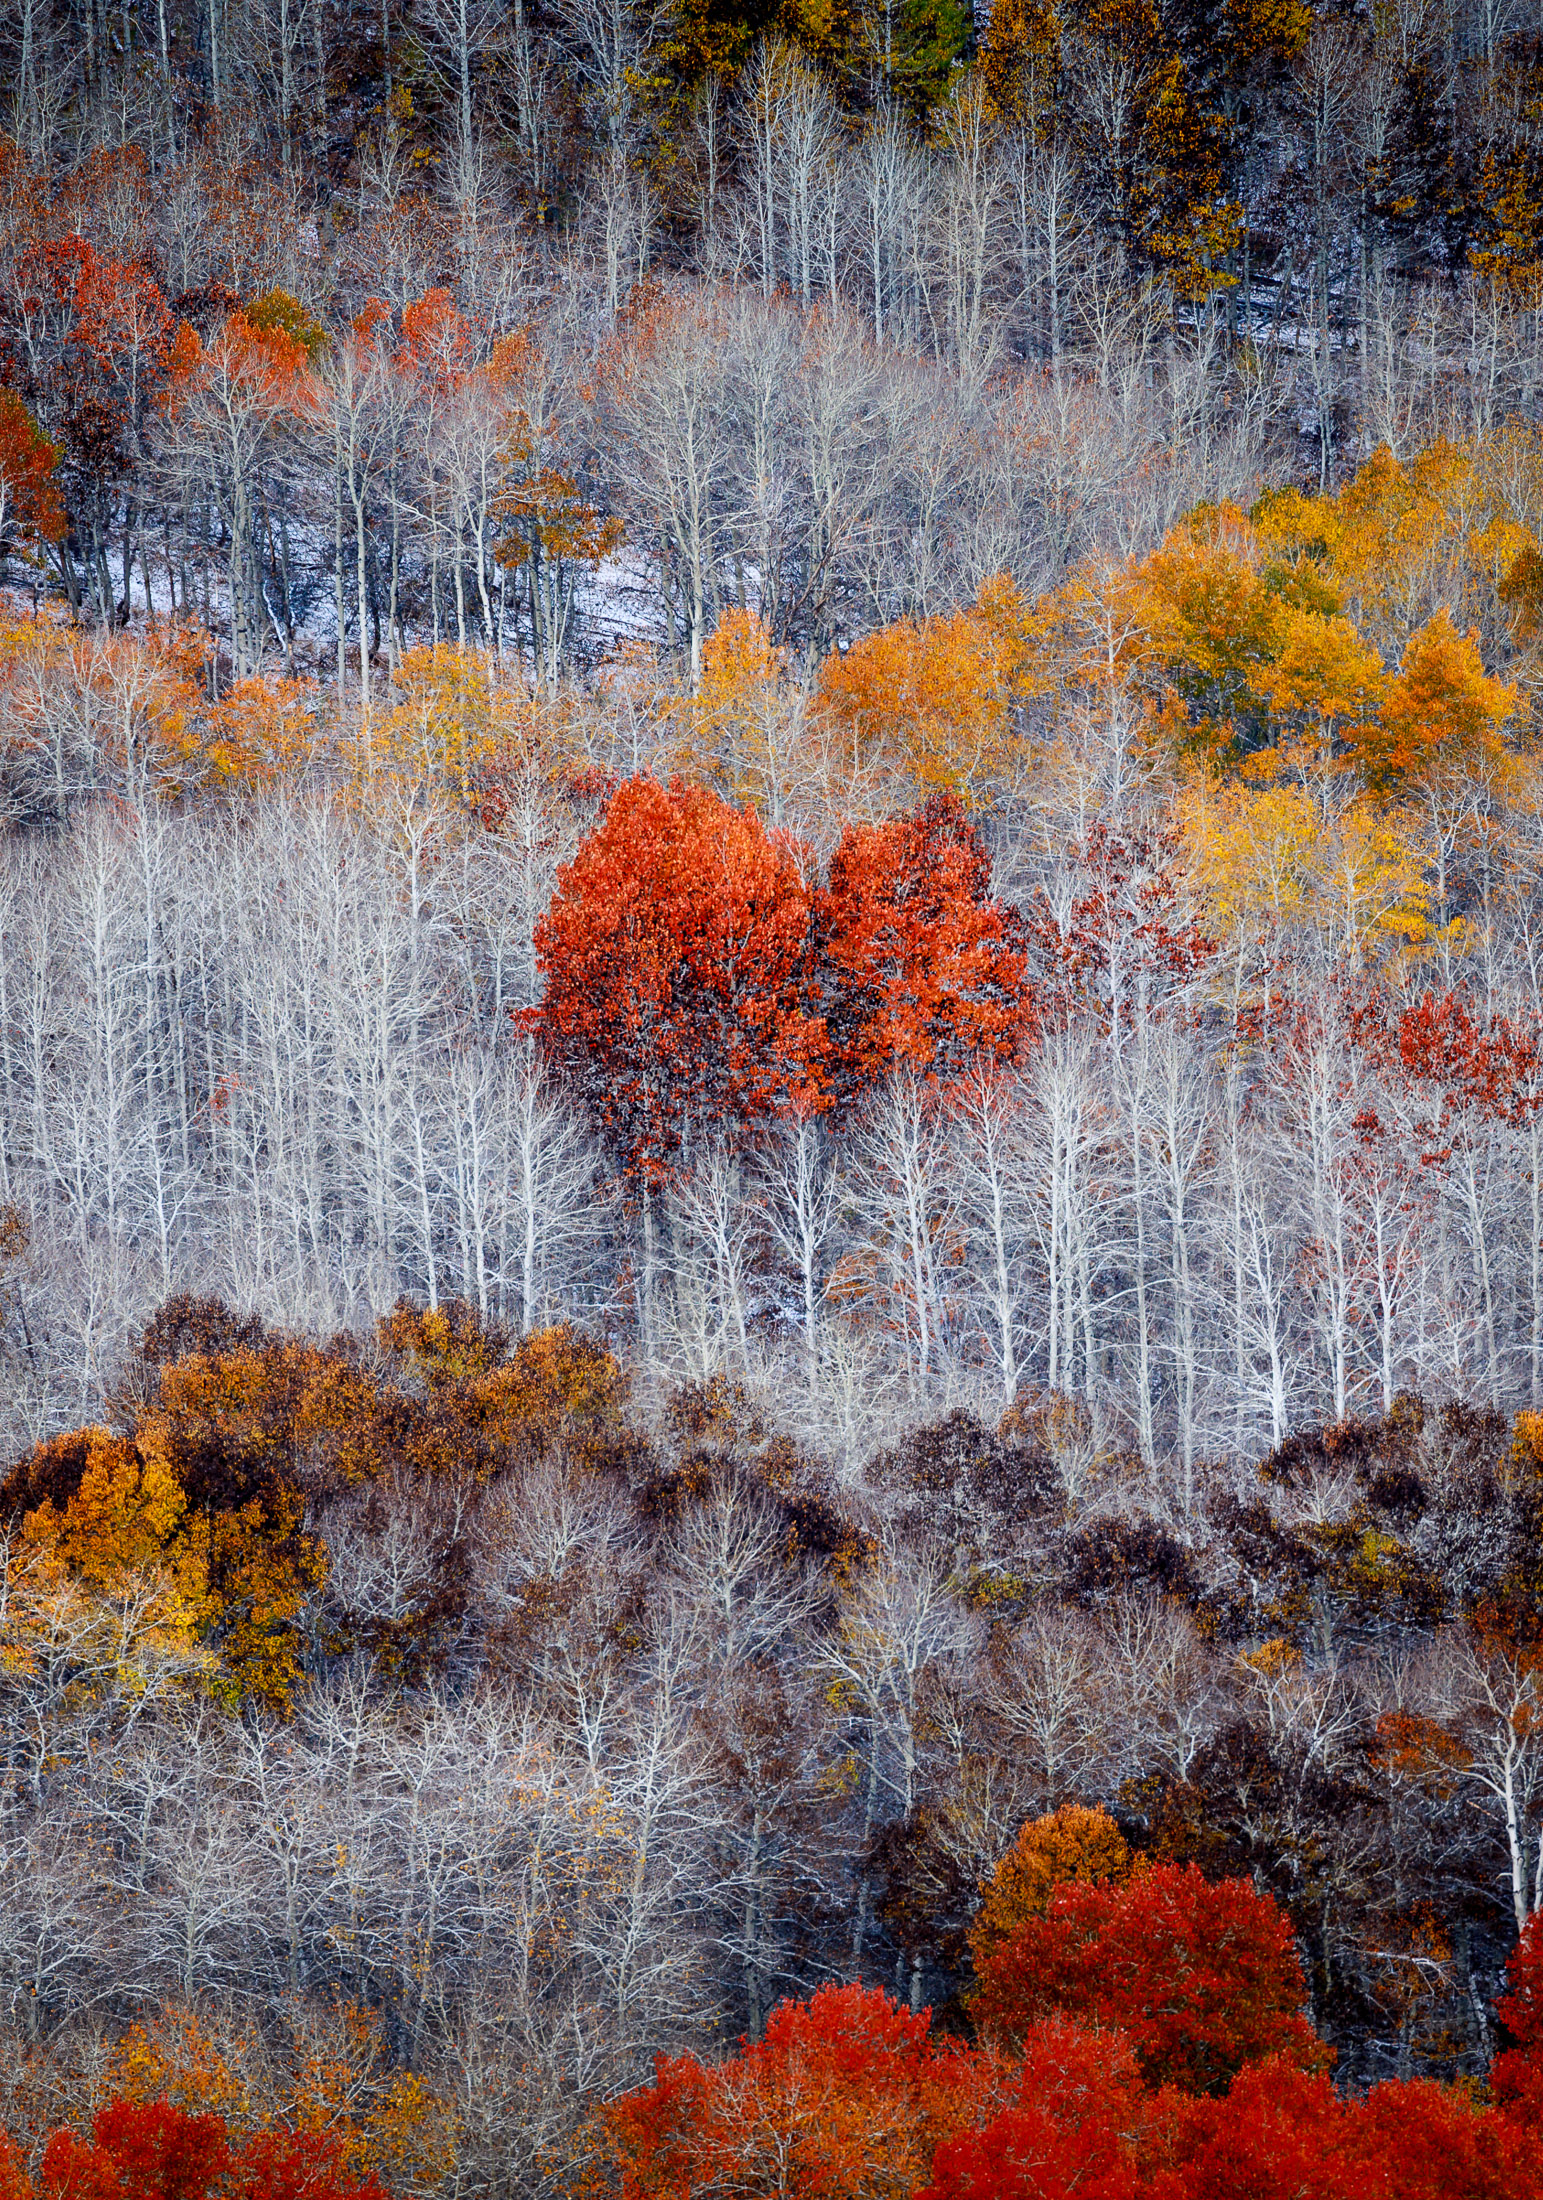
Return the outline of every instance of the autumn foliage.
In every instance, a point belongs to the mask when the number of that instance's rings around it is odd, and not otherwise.
[[[806,2004],[784,2003],[770,2016],[764,2038],[733,2059],[708,2065],[691,2056],[658,2062],[654,2085],[626,2096],[605,2114],[606,2131],[626,2200],[680,2200],[710,2190],[737,2189],[903,2196],[916,2190],[941,2139],[969,2122],[992,2097],[998,2078],[991,2062],[932,2034],[928,2014],[909,2014],[880,1992],[850,1986],[824,1988]]]
[[[807,854],[706,789],[636,777],[615,791],[604,818],[563,872],[535,939],[546,987],[535,1023],[548,1058],[585,1102],[636,1178],[657,1182],[688,1138],[737,1133],[790,1106],[812,1111],[858,1098],[895,1067],[942,1075],[978,1055],[1009,1056],[1028,1029],[1024,957],[1013,916],[991,897],[986,851],[956,803],[938,796],[912,817],[847,829],[831,860],[828,887],[810,890]]]
[[[1470,2094],[1426,2081],[1382,2084],[1357,2101],[1339,2096],[1323,2071],[1328,2057],[1298,2014],[1284,2006],[1294,1965],[1285,1918],[1244,1885],[1223,1882],[1209,1903],[1182,1874],[1166,1885],[1141,1869],[1123,1886],[1066,1879],[1031,1939],[1075,1957],[1087,1943],[1076,1898],[1125,1899],[1125,1925],[1137,1935],[1143,1900],[1154,1917],[1142,1961],[1125,1969],[1107,1997],[1023,2021],[1007,2055],[1001,2044],[972,2048],[931,2035],[928,2016],[906,2013],[880,1992],[837,1987],[774,2011],[763,2040],[716,2064],[660,2060],[653,2085],[626,2096],[603,2114],[604,2141],[626,2200],[654,2194],[676,2200],[732,2189],[944,2200],[1327,2200],[1534,2200],[1543,2190],[1543,2167],[1524,2117],[1481,2109]],[[1191,2020],[1183,2050],[1172,2050],[1174,2005],[1206,1999],[1213,2045],[1234,2026],[1237,2052],[1206,2055]],[[1218,1955],[1202,1998],[1191,1975],[1199,1935],[1174,1930],[1176,1909],[1213,1936]],[[1250,1942],[1274,1974],[1263,1993]],[[1060,1827],[1061,1847],[1098,1829]],[[1155,1953],[1163,1937],[1171,1968]]]
[[[1074,1883],[1124,1882],[1130,1875],[1132,1860],[1130,1847],[1107,1812],[1073,1803],[1026,1822],[985,1888],[971,1931],[971,1951],[978,1970],[992,1952],[1013,1940],[1026,1924],[1045,1916],[1059,1887]]]
[[[10,529],[46,542],[56,541],[64,530],[64,515],[53,476],[61,452],[46,438],[14,390],[0,388],[0,536]]]
[[[1381,800],[1407,796],[1445,775],[1502,761],[1501,732],[1520,707],[1520,691],[1486,672],[1477,625],[1461,625],[1449,602],[1438,602],[1422,622],[1407,608],[1455,565],[1470,561],[1469,604],[1481,608],[1484,568],[1521,554],[1522,536],[1499,520],[1472,529],[1473,463],[1440,444],[1406,470],[1381,449],[1336,497],[1267,497],[1249,519],[1232,507],[1201,510],[1129,574],[1127,665],[1170,690],[1163,722],[1182,730],[1179,741],[1218,770],[1242,769],[1250,782],[1333,780]]]
[[[850,825],[831,860],[829,886],[816,902],[820,984],[834,1067],[846,1091],[860,1091],[897,1066],[931,1075],[957,1070],[976,1057],[1007,1058],[1015,1052],[1031,1027],[1021,932],[1015,916],[991,897],[988,858],[980,838],[953,800],[935,796],[916,814],[874,826]]]
[[[1243,2065],[1281,2054],[1312,2068],[1321,2065],[1323,2052],[1301,2012],[1306,1989],[1289,1923],[1273,1903],[1242,1880],[1206,1881],[1194,1866],[1144,1865],[1125,1883],[1070,1880],[1054,1889],[1044,1918],[1027,1918],[1013,1937],[983,1957],[976,2014],[986,2033],[1011,2040],[1031,2024],[1057,2011],[1084,2023],[1121,2028],[1130,2038],[1147,2079],[1199,2093],[1221,2090]]]
[[[90,2141],[65,2128],[49,2139],[35,2178],[28,2176],[11,2143],[0,2134],[0,2192],[6,2200],[386,2200],[374,2177],[359,2180],[346,2170],[339,2141],[324,2132],[265,2131],[235,2142],[219,2115],[190,2113],[163,2100],[141,2103],[118,2099],[110,2102],[94,2116]]]
[[[170,1302],[144,1337],[136,1399],[124,1399],[126,1428],[88,1427],[35,1446],[0,1484],[0,1513],[14,1525],[16,1558],[2,1653],[22,1668],[49,1659],[76,1664],[82,1679],[113,1665],[136,1691],[208,1692],[231,1708],[256,1705],[287,1716],[301,1684],[306,1652],[303,1617],[311,1600],[328,1592],[323,1529],[334,1508],[406,1479],[460,1518],[472,1497],[562,1442],[581,1455],[617,1421],[625,1387],[615,1361],[598,1343],[563,1325],[515,1340],[459,1301],[432,1311],[401,1305],[381,1320],[373,1366],[349,1339],[321,1346],[269,1331],[254,1317],[238,1319],[217,1303],[186,1297]],[[463,1545],[449,1533],[418,1596],[388,1617],[333,1605],[329,1623],[334,1649],[365,1643],[396,1672],[410,1671],[454,1624],[465,1591]]]
[[[1144,2175],[1152,2110],[1131,2047],[1118,2036],[1096,2035],[1063,2019],[1034,2026],[1023,2040],[1015,2084],[1007,2104],[981,2126],[943,2142],[935,2154],[931,2180],[917,2200],[1048,2200],[1063,2193],[1090,2194],[1098,2200],[1133,2200],[1147,2188]]]
[[[618,789],[600,826],[561,876],[551,906],[537,929],[537,950],[547,981],[539,1024],[548,1055],[571,1078],[640,1178],[658,1177],[691,1125],[752,1122],[811,1088],[818,1078],[824,1032],[807,1007],[809,899],[791,849],[768,834],[753,813],[735,810],[705,791],[638,778]]]
[[[1015,586],[1001,574],[985,582],[973,605],[928,620],[901,619],[857,640],[844,654],[832,653],[821,666],[816,707],[841,729],[857,754],[893,758],[924,793],[945,792],[971,800],[1009,775],[1015,758],[1017,705],[1032,691],[1038,670],[1030,644],[1027,607]]]
[[[1531,2121],[1536,2129],[1543,2116],[1543,1911],[1535,1911],[1522,1933],[1507,1966],[1507,1993],[1497,2004],[1497,2013],[1515,2043],[1496,2057],[1491,2074],[1495,2095],[1514,2114]]]

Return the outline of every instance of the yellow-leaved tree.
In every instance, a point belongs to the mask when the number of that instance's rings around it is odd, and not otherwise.
[[[815,708],[843,730],[858,755],[891,757],[921,793],[947,792],[974,806],[1017,769],[1023,747],[1015,707],[1036,690],[1039,672],[1029,608],[1013,581],[998,574],[982,584],[974,604],[925,620],[899,619],[854,642],[844,654],[831,654],[820,667]]]
[[[1346,749],[1354,750],[1366,722],[1380,708],[1385,684],[1382,660],[1344,615],[1327,615],[1290,602],[1280,607],[1276,652],[1271,662],[1258,667],[1252,685],[1269,711],[1271,742],[1248,762],[1255,778],[1284,777],[1321,790]]]
[[[733,803],[753,806],[771,825],[780,826],[792,807],[809,794],[820,773],[808,741],[804,697],[789,676],[785,652],[776,646],[762,617],[752,610],[731,606],[724,610],[703,645],[700,678],[695,692],[669,698],[667,714],[673,730],[670,752],[672,766],[684,776],[710,786]]]
[[[1237,508],[1228,505],[1193,515],[1133,570],[1129,599],[1154,665],[1183,701],[1188,723],[1180,745],[1216,765],[1233,761],[1265,740],[1257,678],[1278,656],[1281,604],[1262,575],[1257,542]]]

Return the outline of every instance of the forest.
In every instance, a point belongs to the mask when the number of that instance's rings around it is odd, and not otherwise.
[[[1510,0],[377,0],[3,0],[0,50],[0,2200],[1543,2200],[1543,21]]]

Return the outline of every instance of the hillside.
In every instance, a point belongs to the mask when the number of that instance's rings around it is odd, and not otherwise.
[[[728,2200],[1538,2200],[1543,2084],[1543,191],[1543,46],[1518,8],[1259,4],[637,0],[14,1],[0,35],[0,2200]]]

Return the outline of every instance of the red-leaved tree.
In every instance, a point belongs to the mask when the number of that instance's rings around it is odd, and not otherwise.
[[[536,928],[536,951],[546,986],[536,1025],[545,1053],[580,1094],[637,1181],[655,1183],[668,1170],[689,1130],[718,1135],[755,1122],[818,1086],[825,1032],[808,999],[810,898],[790,846],[767,833],[754,812],[736,810],[708,790],[637,777],[618,787],[601,823],[561,872],[550,907]]]
[[[1223,2099],[1166,2092],[1154,2099],[1148,2158],[1154,2170],[1155,2195],[1172,2193],[1187,2200],[1353,2200],[1344,2105],[1324,2075],[1307,2073],[1281,2057],[1241,2070]]]
[[[1345,2118],[1349,2169],[1343,2188],[1345,2200],[1543,2200],[1543,2152],[1537,2124],[1481,2109],[1466,2090],[1423,2079],[1374,2087],[1362,2100],[1346,2105]]]
[[[763,2040],[724,2062],[708,2066],[692,2056],[657,2061],[655,2083],[626,2096],[606,2111],[605,2124],[625,2200],[691,2200],[691,2196],[732,2192],[909,2196],[924,2179],[939,2143],[980,2120],[1003,2096],[1002,2074],[994,2059],[930,2035],[930,2015],[909,2013],[881,1992],[850,1986],[825,1988],[806,2003],[785,2003],[771,2014]]]
[[[1280,2054],[1307,2069],[1322,2068],[1330,2057],[1303,2015],[1304,1981],[1289,1922],[1274,1902],[1241,1879],[1208,1883],[1194,1866],[1145,1865],[1126,1884],[1069,1882],[1055,1889],[1046,1916],[1026,1918],[1014,1936],[983,1956],[975,2013],[986,2034],[1005,2044],[1022,2037],[1032,2025],[1059,2012],[1085,2024],[1119,2028],[1128,2033],[1147,2081],[1198,2093],[1221,2092],[1243,2066]]]
[[[47,2143],[36,2181],[29,2178],[13,2145],[0,2134],[0,2200],[387,2200],[374,2177],[361,2181],[346,2171],[339,2139],[325,2132],[262,2132],[236,2143],[219,2116],[189,2113],[163,2100],[143,2104],[116,2100],[101,2108],[94,2120],[90,2142],[68,2128],[54,2133]]]
[[[180,327],[153,279],[142,267],[100,257],[84,238],[73,236],[33,244],[18,260],[14,284],[0,306],[0,379],[17,391],[61,455],[56,482],[85,571],[85,591],[105,616],[112,608],[106,549],[119,487],[141,461],[144,426],[182,369],[186,331]],[[60,569],[73,603],[78,600],[82,580],[72,556],[61,548]],[[126,595],[130,561],[129,518],[124,516],[123,583]]]
[[[1047,1023],[1066,1029],[1090,1016],[1110,1035],[1117,1051],[1127,1032],[1144,1017],[1167,1015],[1189,999],[1217,948],[1196,922],[1180,866],[1180,848],[1174,835],[1154,832],[1122,836],[1097,822],[1072,854],[1070,901],[1055,907],[1042,889],[1029,905],[1025,936]]]
[[[938,2147],[932,2183],[916,2200],[1142,2200],[1464,2200],[1539,2200],[1543,2190],[1543,2150],[1519,2121],[1481,2109],[1465,2092],[1423,2080],[1379,2085],[1359,2101],[1342,2100],[1322,2073],[1308,2073],[1280,2055],[1240,2070],[1223,2097],[1142,2088],[1129,2045],[1119,2034],[1085,2032],[1064,2024],[1029,2032],[1017,2099],[979,2128]]]
[[[1058,2200],[1074,2193],[1078,2200],[1142,2200],[1151,2188],[1147,2173],[1153,2106],[1129,2042],[1117,2035],[1095,2035],[1061,2018],[1032,2027],[1021,2042],[1022,2064],[1014,2098],[988,2122],[937,2147],[931,2181],[916,2200]]]
[[[1422,2080],[1381,2085],[1356,2101],[1340,2097],[1321,2069],[1302,2068],[1304,2041],[1236,2067],[1226,2088],[1204,2093],[1155,2080],[1150,2058],[1138,2055],[1139,2027],[1051,2015],[1020,2030],[1015,2061],[930,2037],[928,2015],[913,2016],[878,1993],[847,1986],[775,2011],[763,2042],[715,2065],[660,2059],[654,2083],[613,2104],[602,2120],[623,2200],[704,2200],[727,2193],[775,2193],[796,2200],[1140,2200],[1543,2200],[1543,2157],[1533,2125],[1480,2107],[1467,2091]],[[1158,2019],[1171,1995],[1154,1961],[1138,2009],[1126,1998],[1123,2015]],[[1239,1938],[1236,1905],[1207,1913],[1236,1963]],[[1261,2028],[1235,1991],[1232,2003],[1241,2027],[1257,2044]]]
[[[819,983],[836,1079],[843,1098],[857,1095],[895,1068],[908,1066],[927,1075],[946,1075],[981,1054],[1004,1058],[1014,1053],[1034,1028],[1021,923],[1014,911],[991,897],[989,857],[979,835],[953,797],[936,796],[911,817],[848,826],[831,861],[828,888],[816,898]]]
[[[0,543],[15,533],[54,543],[64,533],[65,517],[54,476],[60,454],[59,448],[43,435],[17,393],[0,387]]]
[[[1497,2014],[1517,2044],[1497,2055],[1490,2075],[1497,2100],[1511,2115],[1524,2117],[1536,2131],[1543,2131],[1543,1911],[1535,1911],[1527,1922],[1507,1965],[1508,1994],[1496,2003]]]

